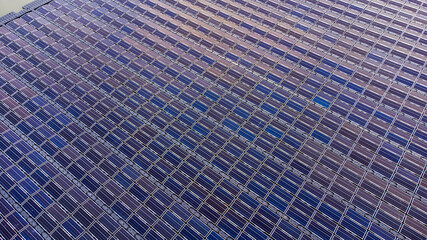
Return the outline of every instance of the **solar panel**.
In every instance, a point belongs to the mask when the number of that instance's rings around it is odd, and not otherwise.
[[[364,239],[426,239],[426,182],[427,100],[426,42],[427,4],[421,1],[381,0],[138,0],[57,0],[53,1],[36,1],[17,14],[10,14],[0,19],[0,235],[6,239]]]

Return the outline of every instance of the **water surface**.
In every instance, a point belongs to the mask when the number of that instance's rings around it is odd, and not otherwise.
[[[10,12],[18,12],[22,9],[22,5],[23,6],[33,1],[34,0],[0,0],[0,17]]]

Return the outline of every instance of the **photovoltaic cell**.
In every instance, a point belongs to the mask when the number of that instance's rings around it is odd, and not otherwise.
[[[383,0],[379,1],[279,0],[256,1],[240,0],[126,0],[104,1],[57,0],[33,2],[20,14],[1,17],[0,36],[0,119],[0,234],[5,239],[400,239],[426,239],[426,154],[427,130],[426,104],[427,98],[426,43],[427,4],[420,1]]]

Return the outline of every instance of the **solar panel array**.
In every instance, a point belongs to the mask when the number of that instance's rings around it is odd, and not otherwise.
[[[182,0],[122,0],[108,1],[54,0],[36,8],[0,26],[0,236],[6,239],[384,239],[427,239],[427,182],[426,178],[427,116],[426,110],[427,92],[427,2],[415,0]]]

